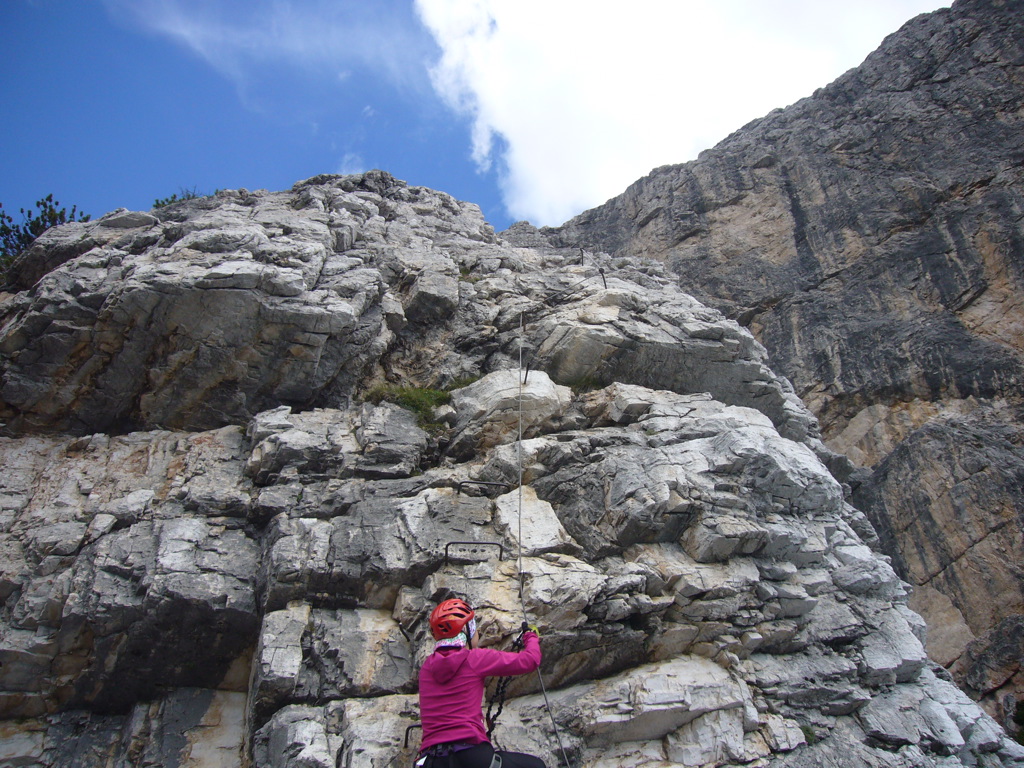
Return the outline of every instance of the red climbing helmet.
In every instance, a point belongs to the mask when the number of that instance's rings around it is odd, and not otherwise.
[[[462,631],[466,624],[474,618],[475,614],[472,608],[463,599],[453,598],[441,602],[432,612],[429,619],[430,626],[434,639],[438,640],[455,637]]]

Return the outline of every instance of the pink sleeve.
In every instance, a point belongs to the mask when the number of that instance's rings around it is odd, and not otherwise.
[[[527,632],[524,636],[524,649],[519,652],[507,652],[490,649],[475,649],[470,653],[469,662],[475,672],[483,676],[505,676],[518,675],[530,672],[539,667],[541,660],[540,644],[537,635],[532,632]]]

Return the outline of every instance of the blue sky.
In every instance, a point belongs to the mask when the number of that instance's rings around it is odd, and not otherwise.
[[[478,204],[499,231],[518,219],[553,225],[606,200],[658,165],[688,161],[750,120],[805,96],[860,62],[909,17],[947,5],[929,0],[862,0],[858,4],[795,0],[504,0],[5,0],[0,45],[4,97],[0,117],[0,203],[13,215],[47,193],[96,217],[119,206],[148,211],[154,200],[186,189],[208,194],[218,188],[283,189],[312,175],[382,168],[412,184],[429,186]]]

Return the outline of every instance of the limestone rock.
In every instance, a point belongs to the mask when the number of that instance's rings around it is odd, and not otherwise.
[[[565,414],[571,395],[569,388],[557,385],[542,371],[535,371],[531,375],[522,375],[517,371],[497,371],[464,388],[453,392],[452,405],[456,412],[455,433],[449,450],[454,453],[471,449],[483,450],[503,442],[516,440],[521,411],[523,434],[527,436],[552,431]]]
[[[459,303],[459,282],[454,277],[434,272],[425,272],[415,280],[404,309],[405,316],[413,322],[430,322],[444,319],[450,316]]]
[[[418,470],[422,453],[426,446],[426,436],[408,411],[386,403],[376,407],[367,404],[356,413],[334,409],[322,409],[294,414],[285,406],[258,415],[249,426],[249,436],[256,444],[247,464],[247,472],[259,486],[277,484],[300,473],[315,474],[323,477],[346,479],[353,477],[408,477]]]
[[[563,717],[572,719],[572,733],[588,737],[588,743],[601,744],[611,742],[657,740],[710,712],[742,709],[745,690],[718,664],[699,658],[668,661],[649,667],[642,667],[621,676],[575,691],[571,705],[567,700],[562,707]]]
[[[335,756],[343,740],[329,734],[325,714],[322,707],[291,705],[277,712],[272,719],[257,732],[254,742],[253,756],[255,765],[285,768],[334,768],[336,764]]]
[[[4,357],[3,416],[10,427],[50,426],[86,434],[122,424],[200,428],[243,422],[256,413],[284,402],[295,406],[351,394],[360,377],[385,349],[389,334],[381,306],[386,276],[398,278],[406,267],[392,256],[396,243],[444,230],[447,237],[483,243],[494,237],[474,206],[459,206],[441,193],[409,188],[383,173],[359,178],[345,177],[298,185],[289,193],[228,192],[159,209],[159,224],[152,215],[126,213],[53,231],[34,245],[15,272],[16,286],[28,290],[6,303],[0,335]],[[407,221],[404,236],[380,233],[382,206]],[[42,350],[39,335],[49,327],[62,342]],[[417,206],[434,212],[429,221],[413,213]],[[89,396],[76,397],[77,388],[88,384]],[[356,248],[356,235],[372,241]]]
[[[531,556],[552,552],[576,553],[580,548],[566,531],[549,503],[537,497],[536,493],[530,486],[522,487],[520,492],[512,492],[498,497],[495,501],[495,522],[497,527],[504,532],[506,536],[515,542],[516,551]]]
[[[247,750],[243,737],[246,708],[244,693],[215,690],[181,688],[160,699],[138,705],[126,716],[73,712],[36,719],[5,722],[0,741],[0,761],[9,766],[47,766],[147,764],[185,768],[232,768],[240,764]]]
[[[998,711],[1003,692],[1019,691],[1020,679],[1014,680],[1015,661],[1009,663],[1008,674],[983,684],[969,681],[965,671],[970,664],[1003,668],[1015,652],[999,651],[1009,634],[999,627],[1019,624],[1024,605],[1024,574],[1015,555],[1020,546],[1015,478],[1021,476],[1017,427],[1007,427],[996,413],[982,410],[962,418],[937,419],[914,432],[882,462],[858,490],[854,500],[870,512],[883,543],[895,555],[893,564],[924,592],[917,604],[931,624],[940,623],[937,634],[956,630],[958,645],[950,648],[948,637],[934,653],[959,675],[962,683]],[[992,658],[986,660],[984,648],[991,648]],[[963,654],[972,647],[971,661]]]
[[[329,714],[338,727],[345,746],[340,754],[341,764],[355,768],[383,768],[401,762],[407,764],[415,759],[416,742],[408,743],[409,729],[416,725],[418,709],[413,696],[388,696],[371,699],[350,699],[332,708]]]
[[[824,442],[863,468],[853,485],[866,481],[855,503],[871,516],[901,577],[946,595],[978,639],[1021,612],[1024,574],[1011,564],[1024,562],[1024,540],[1006,532],[1020,529],[1021,403],[1019,384],[1024,373],[1024,279],[1019,265],[1024,178],[1019,160],[1024,149],[1023,16],[1017,2],[958,0],[952,7],[912,19],[860,65],[807,98],[753,121],[690,163],[660,167],[606,203],[554,229],[531,231],[529,243],[606,252],[621,259],[656,258],[672,271],[685,291],[749,328],[821,423]],[[621,340],[594,332],[587,348],[604,355]],[[926,615],[935,632],[943,632],[947,610]],[[947,665],[956,651],[948,646],[937,654]],[[995,697],[987,698],[992,712],[1001,712]]]
[[[968,644],[964,653],[959,657],[953,670],[964,683],[966,690],[977,697],[990,696],[995,692],[1018,689],[1024,675],[1024,655],[1022,645],[1024,641],[1024,618],[1012,617],[1002,621],[981,639]]]
[[[474,206],[375,173],[311,179],[284,193],[231,191],[137,217],[118,211],[103,226],[73,225],[41,240],[43,274],[16,269],[23,286],[0,306],[0,394],[7,433],[0,440],[0,724],[5,760],[56,768],[76,759],[83,768],[128,764],[298,766],[389,766],[408,761],[417,748],[416,668],[433,647],[426,620],[435,602],[458,593],[478,608],[483,643],[508,649],[525,618],[539,627],[545,656],[540,672],[514,680],[496,734],[505,746],[560,763],[554,720],[571,762],[585,766],[642,765],[1014,765],[1017,748],[996,722],[924,659],[921,628],[896,565],[871,548],[879,537],[852,502],[855,471],[821,442],[817,422],[747,329],[677,289],[657,265],[594,253],[582,267],[575,248],[521,245],[497,239]],[[450,412],[369,402],[379,384],[440,399],[450,392]],[[979,663],[978,682],[996,686],[1007,666]],[[549,718],[540,682],[554,704]]]
[[[241,476],[240,431],[231,428],[194,436],[167,433],[133,434],[112,438],[100,434],[86,440],[39,439],[4,443],[5,544],[14,559],[7,560],[8,587],[0,673],[5,692],[0,701],[5,716],[34,716],[77,702],[105,709],[122,709],[163,686],[215,687],[251,642],[249,636],[258,622],[255,590],[258,548],[243,529],[245,480]]]

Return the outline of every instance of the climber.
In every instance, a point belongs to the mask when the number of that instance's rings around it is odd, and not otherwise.
[[[537,669],[542,661],[537,629],[532,627],[523,633],[524,647],[517,653],[479,647],[474,610],[463,600],[456,598],[443,601],[431,613],[429,622],[436,644],[433,652],[424,662],[419,675],[419,690],[422,739],[417,768],[545,768],[544,761],[534,756],[522,753],[495,750],[488,738],[482,713],[482,702],[486,677],[524,674]]]

